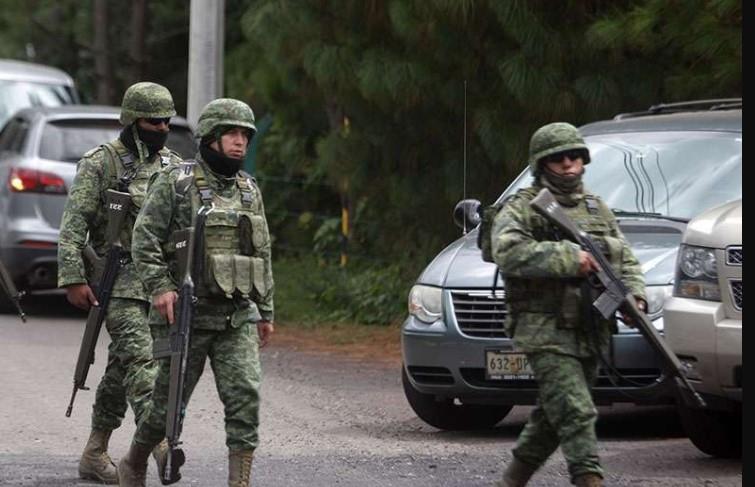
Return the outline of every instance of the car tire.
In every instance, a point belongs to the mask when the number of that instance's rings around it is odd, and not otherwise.
[[[742,453],[742,415],[736,413],[694,408],[679,404],[678,408],[683,428],[691,441],[698,449],[709,455],[724,458],[740,458]]]
[[[402,366],[402,381],[405,395],[411,407],[420,419],[430,425],[440,429],[450,431],[484,429],[493,427],[509,413],[513,407],[509,405],[489,405],[457,404],[451,399],[439,401],[434,395],[422,393],[414,388],[409,380],[405,367]]]

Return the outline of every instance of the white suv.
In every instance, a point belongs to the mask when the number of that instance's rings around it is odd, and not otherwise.
[[[680,416],[686,432],[694,445],[707,454],[723,457],[737,457],[741,455],[742,427],[742,199],[709,210],[690,221],[679,250],[673,296],[664,304],[665,338],[685,367],[687,376],[697,391],[703,395],[707,403],[707,409],[700,409],[691,404],[679,403]]]

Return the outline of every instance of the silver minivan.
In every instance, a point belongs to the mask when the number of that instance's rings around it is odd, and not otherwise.
[[[18,111],[26,107],[39,106],[56,106],[80,103],[80,98],[71,76],[59,69],[49,66],[22,61],[4,59],[0,59],[0,128],[2,128],[9,118]]]
[[[710,207],[742,197],[742,119],[741,100],[714,100],[653,106],[645,112],[617,115],[614,119],[591,123],[580,128],[593,158],[585,173],[585,186],[609,204],[643,268],[648,294],[648,315],[658,330],[663,331],[663,304],[672,293],[677,252],[688,221]],[[507,415],[513,406],[535,404],[538,387],[523,354],[518,354],[502,326],[506,318],[505,281],[496,277],[496,266],[482,260],[475,229],[450,244],[432,260],[418,278],[409,295],[409,313],[402,327],[402,381],[408,402],[418,416],[429,424],[444,430],[491,427]],[[620,324],[593,390],[595,403],[673,404],[675,392],[663,375],[655,352],[637,331]],[[531,184],[532,178],[527,169],[502,193],[498,201]],[[477,212],[464,211],[464,205],[456,207],[472,221]],[[467,208],[479,207],[479,201],[467,201]]]

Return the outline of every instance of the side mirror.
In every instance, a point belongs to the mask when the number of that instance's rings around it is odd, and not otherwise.
[[[454,223],[466,233],[470,230],[474,228],[480,223],[481,219],[479,212],[481,205],[480,201],[475,199],[466,199],[458,202],[454,208],[453,215]]]

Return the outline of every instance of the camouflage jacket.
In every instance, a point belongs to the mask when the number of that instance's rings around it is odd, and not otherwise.
[[[494,220],[491,234],[494,260],[500,268],[505,280],[507,306],[509,310],[506,329],[518,348],[527,353],[546,351],[584,357],[594,355],[598,347],[605,347],[616,328],[615,320],[605,320],[598,314],[588,310],[592,300],[582,300],[585,279],[578,277],[580,246],[570,241],[560,239],[556,230],[546,219],[530,208],[529,203],[541,188],[532,187],[520,191],[505,204]],[[645,299],[644,280],[640,266],[612,213],[597,196],[587,193],[580,196],[578,204],[573,207],[564,207],[565,211],[578,226],[596,239],[611,263],[634,295]],[[591,327],[590,320],[596,325]]]
[[[238,326],[249,320],[273,320],[273,285],[270,238],[266,221],[262,196],[260,190],[244,172],[233,178],[226,178],[213,173],[198,153],[196,162],[190,161],[166,168],[157,174],[150,185],[144,206],[137,220],[134,231],[132,252],[139,272],[149,293],[153,296],[178,288],[179,277],[176,273],[176,264],[169,243],[173,232],[192,226],[194,215],[202,204],[199,198],[199,191],[192,173],[194,164],[200,165],[210,189],[219,204],[241,207],[242,194],[237,184],[237,178],[241,177],[251,183],[252,195],[251,210],[261,224],[249,238],[253,239],[254,257],[263,263],[264,275],[260,276],[267,284],[264,294],[254,294],[248,299],[227,299],[223,297],[199,297],[192,327],[207,329],[222,329],[227,325]],[[196,292],[202,286],[202,277],[193,276]],[[153,314],[150,319],[151,325],[163,320]]]
[[[88,151],[78,163],[77,172],[68,196],[62,217],[58,247],[58,287],[88,282],[93,276],[87,274],[81,252],[87,244],[91,244],[98,256],[104,256],[108,250],[105,232],[107,225],[107,209],[105,203],[105,194],[108,189],[117,189],[119,175],[123,167],[119,156],[130,153],[119,139]],[[164,148],[148,160],[141,160],[133,154],[136,173],[128,188],[133,203],[130,217],[126,219],[121,236],[125,251],[129,251],[132,227],[143,201],[149,178],[164,165],[180,162],[180,158],[174,151]],[[133,263],[129,262],[123,266],[116,280],[112,293],[113,297],[149,300],[135,270]],[[144,146],[142,153],[147,153]]]

